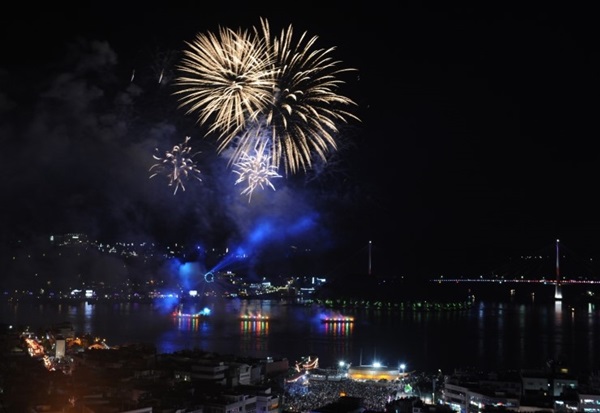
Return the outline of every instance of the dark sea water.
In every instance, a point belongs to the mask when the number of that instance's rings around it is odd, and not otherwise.
[[[212,310],[211,316],[202,320],[175,318],[170,313],[172,306],[159,301],[152,303],[89,303],[67,304],[31,302],[13,303],[0,300],[0,323],[30,326],[34,329],[45,328],[55,323],[70,321],[77,332],[87,333],[106,338],[109,345],[133,343],[153,343],[161,354],[186,349],[195,349],[241,356],[287,358],[291,363],[306,355],[318,355],[322,367],[332,366],[341,360],[357,364],[370,364],[376,360],[392,368],[405,362],[408,371],[432,372],[441,369],[445,374],[456,368],[473,367],[486,371],[506,369],[543,368],[549,360],[558,361],[575,373],[600,370],[600,308],[591,304],[572,307],[563,303],[521,303],[477,302],[473,308],[460,311],[434,312],[383,312],[359,310],[343,314],[355,316],[355,323],[347,325],[330,325],[320,322],[320,315],[333,312],[314,305],[303,305],[284,301],[254,300],[213,300],[202,303],[189,303],[186,312],[195,312],[205,305]],[[237,317],[244,313],[269,315],[270,322],[244,322]]]

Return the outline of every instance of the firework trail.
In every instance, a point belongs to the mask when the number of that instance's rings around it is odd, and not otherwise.
[[[282,164],[287,175],[309,170],[314,159],[326,161],[328,153],[336,150],[337,123],[359,119],[344,108],[357,105],[351,99],[339,94],[338,90],[343,82],[336,77],[342,73],[355,70],[339,68],[340,62],[330,56],[335,49],[314,49],[317,37],[308,38],[305,32],[296,43],[291,25],[282,31],[279,37],[272,38],[268,21],[261,18],[261,28],[253,27],[253,32],[221,28],[218,34],[200,34],[190,43],[178,68],[183,74],[174,81],[182,88],[174,93],[180,97],[180,107],[189,107],[187,114],[198,113],[198,123],[209,126],[208,134],[217,133],[218,153],[231,148],[230,166],[247,162],[246,155],[256,149],[258,140],[269,139],[264,149],[270,154],[273,169],[278,170]]]
[[[158,175],[163,175],[169,177],[169,186],[175,186],[174,195],[180,187],[185,192],[185,187],[183,181],[185,179],[194,178],[201,182],[200,171],[197,167],[193,159],[199,152],[190,155],[192,147],[188,145],[190,138],[188,135],[183,143],[174,146],[171,151],[165,151],[165,156],[160,156],[154,153],[153,158],[159,162],[152,165],[149,170],[151,172],[150,179]],[[158,148],[155,152],[158,153]]]
[[[161,50],[160,48],[153,52],[151,56],[153,60],[151,66],[153,72],[157,79],[157,84],[164,84],[168,83],[172,80],[173,74],[173,70],[176,60],[178,56],[177,52],[170,50]]]
[[[276,167],[272,164],[270,155],[266,149],[266,141],[261,142],[257,140],[257,145],[253,150],[251,154],[243,153],[239,161],[234,164],[233,172],[239,175],[238,179],[236,180],[235,184],[246,183],[246,188],[240,192],[243,195],[248,195],[248,200],[250,203],[252,194],[257,187],[264,189],[266,185],[275,190],[275,188],[270,179],[282,177],[277,172]]]

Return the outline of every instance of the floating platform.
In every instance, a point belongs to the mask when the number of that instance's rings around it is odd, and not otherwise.
[[[177,318],[183,318],[198,319],[202,319],[210,317],[208,316],[210,315],[201,312],[199,313],[184,313],[174,312],[172,315]]]
[[[269,316],[265,315],[256,315],[244,314],[239,317],[240,321],[244,321],[263,322],[269,321]]]
[[[330,317],[325,317],[321,319],[322,324],[323,323],[330,324],[343,324],[352,323],[354,322],[354,318],[350,316],[328,316]]]
[[[172,313],[172,316],[178,318],[201,319],[207,318],[211,315],[211,310],[208,308],[204,308],[203,310],[196,312],[192,313],[184,312],[183,310],[183,306],[179,305]]]

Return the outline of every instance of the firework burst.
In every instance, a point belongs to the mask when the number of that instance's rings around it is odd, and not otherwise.
[[[337,150],[336,137],[339,133],[337,124],[359,119],[346,109],[357,104],[337,91],[344,82],[337,78],[342,73],[356,70],[340,68],[341,62],[330,57],[335,48],[315,48],[317,37],[309,37],[304,32],[296,42],[291,25],[277,37],[272,37],[268,21],[261,18],[261,28],[254,27],[252,32],[222,28],[218,34],[197,35],[194,42],[189,44],[179,68],[183,74],[175,82],[183,88],[174,93],[180,94],[181,106],[189,106],[188,113],[197,112],[199,124],[209,124],[208,134],[218,133],[218,153],[230,148],[230,165],[245,163],[247,154],[255,150],[258,140],[270,157],[270,162],[276,171],[282,164],[286,175],[309,170],[314,160],[325,161],[330,152]],[[264,136],[268,136],[268,143],[263,142]]]
[[[235,185],[242,183],[247,185],[241,192],[242,195],[247,195],[250,203],[253,192],[259,187],[263,189],[267,186],[274,190],[275,188],[271,180],[282,176],[277,173],[277,168],[272,163],[272,159],[267,149],[267,143],[265,140],[261,141],[257,141],[255,146],[251,153],[243,153],[240,157],[239,161],[234,164],[233,168],[233,172],[240,176],[235,182]]]
[[[159,151],[156,148],[156,153],[152,156],[155,160],[159,161],[151,166],[149,171],[152,172],[150,179],[158,175],[163,175],[169,178],[169,186],[175,186],[174,193],[175,195],[180,187],[185,192],[185,186],[183,181],[188,179],[193,178],[201,182],[200,171],[197,167],[193,159],[199,152],[191,154],[192,147],[188,145],[190,138],[188,135],[183,143],[175,145],[170,151],[165,151],[164,156],[158,156]]]
[[[351,119],[360,120],[345,108],[357,105],[353,100],[338,93],[339,88],[344,83],[337,77],[345,72],[356,71],[351,68],[340,68],[341,62],[330,57],[335,48],[319,49],[314,47],[317,40],[316,36],[308,37],[305,31],[295,43],[292,25],[281,31],[279,37],[272,38],[267,19],[261,19],[262,35],[273,64],[269,72],[275,85],[271,99],[271,103],[263,112],[271,133],[272,149],[274,164],[278,167],[281,161],[287,174],[292,174],[309,169],[315,156],[321,161],[326,161],[328,152],[337,150],[336,137],[338,130],[336,125],[340,122],[346,123]]]
[[[183,51],[183,57],[178,67],[182,74],[175,81],[181,88],[174,93],[180,97],[180,107],[188,107],[187,114],[198,113],[198,123],[210,125],[208,133],[217,132],[220,143],[219,150],[225,149],[236,134],[245,128],[247,123],[255,121],[256,117],[270,101],[273,82],[269,72],[271,65],[264,43],[258,40],[255,34],[240,29],[236,31],[226,28],[221,28],[218,33],[198,34],[193,42],[187,42],[188,49]]]

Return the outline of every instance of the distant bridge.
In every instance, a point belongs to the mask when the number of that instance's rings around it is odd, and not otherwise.
[[[561,279],[560,281],[544,279],[496,279],[474,278],[440,278],[430,280],[433,282],[448,284],[500,284],[509,286],[511,284],[524,286],[527,285],[533,286],[538,285],[542,286],[547,285],[554,288],[554,297],[555,301],[561,301],[563,298],[563,287],[568,288],[569,286],[600,285],[600,280],[578,279],[573,280],[569,279]]]
[[[549,284],[556,284],[558,282],[556,280],[541,279],[534,280],[528,279],[495,279],[473,278],[444,278],[434,279],[431,281],[438,282],[449,282],[453,283],[466,282],[495,283],[526,283]],[[600,284],[600,280],[575,280],[563,279],[558,281],[559,285],[572,284]]]
[[[600,285],[600,280],[596,277],[585,275],[572,276],[568,278],[561,276],[560,267],[561,252],[559,248],[560,242],[557,238],[552,256],[553,260],[554,268],[548,267],[550,254],[546,253],[538,255],[520,257],[520,260],[514,260],[511,264],[518,264],[521,268],[504,268],[496,270],[489,274],[477,277],[459,278],[451,278],[441,277],[433,279],[430,281],[442,283],[471,283],[526,284],[551,285],[555,287],[555,292],[554,296],[555,300],[562,300],[562,286],[571,285]],[[581,268],[569,268],[572,274],[582,274],[583,272]],[[540,278],[539,274],[549,274]],[[554,272],[551,277],[548,275]],[[562,258],[567,257],[562,254]],[[569,265],[574,264],[569,261]]]

